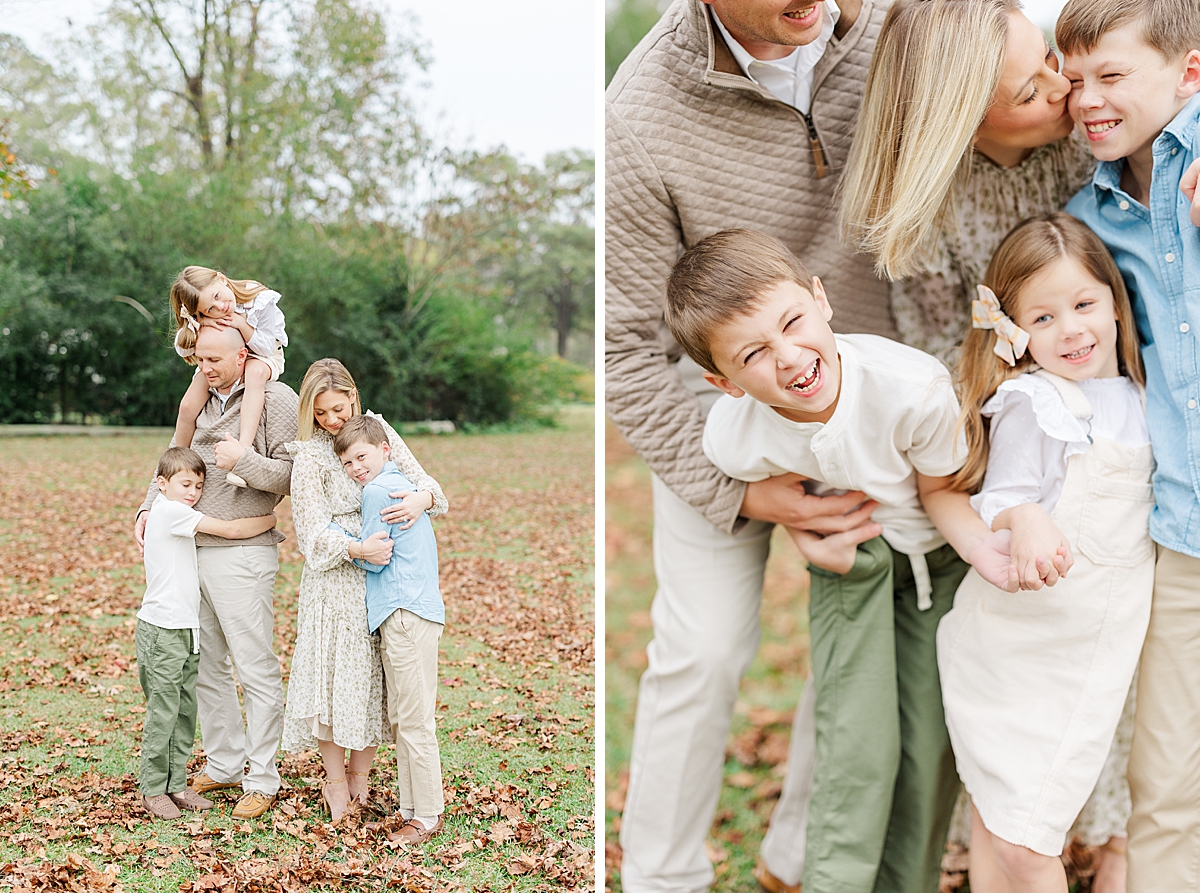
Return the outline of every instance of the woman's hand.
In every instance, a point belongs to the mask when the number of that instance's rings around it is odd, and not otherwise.
[[[393,541],[387,536],[386,532],[381,531],[371,535],[360,543],[362,554],[362,560],[374,565],[387,565],[390,561],[393,548]]]
[[[381,510],[380,514],[384,522],[390,525],[399,525],[400,529],[408,529],[427,510],[434,505],[434,496],[428,491],[398,491],[389,494],[390,497],[399,501]]]

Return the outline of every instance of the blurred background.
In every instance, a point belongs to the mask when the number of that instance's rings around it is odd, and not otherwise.
[[[587,3],[515,0],[486,21],[438,4],[386,0],[0,0],[0,422],[170,425],[192,371],[170,349],[174,328],[166,303],[169,285],[182,266],[200,263],[280,290],[291,342],[284,379],[295,387],[312,359],[337,355],[361,382],[365,404],[397,420],[446,419],[470,426],[537,420],[555,402],[592,399],[594,283],[594,10]]]

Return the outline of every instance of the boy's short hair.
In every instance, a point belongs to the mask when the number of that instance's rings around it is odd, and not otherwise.
[[[700,241],[682,255],[673,268],[666,287],[666,320],[674,338],[695,362],[712,374],[721,375],[712,358],[710,341],[715,330],[735,319],[742,318],[761,305],[764,292],[782,282],[793,282],[811,293],[813,278],[794,254],[778,239],[760,232],[743,229],[729,229],[720,231]]]
[[[206,475],[206,466],[204,460],[194,451],[189,448],[181,447],[172,447],[165,451],[160,458],[157,467],[156,476],[161,476],[169,481],[173,476],[182,471],[190,471],[202,477]]]
[[[1092,52],[1105,34],[1134,22],[1140,25],[1142,39],[1169,61],[1177,59],[1193,49],[1200,49],[1200,4],[1193,0],[1069,0],[1056,23],[1055,38],[1059,49],[1067,55]]]
[[[364,414],[356,414],[345,422],[335,435],[333,441],[333,448],[336,456],[340,456],[359,443],[380,444],[388,442],[388,436],[381,422],[375,417]]]

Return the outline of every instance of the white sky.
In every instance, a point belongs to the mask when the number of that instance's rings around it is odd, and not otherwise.
[[[1066,4],[1066,0],[1023,0],[1024,12],[1034,23],[1046,30],[1053,31],[1053,26],[1059,13]]]
[[[401,29],[416,28],[433,58],[429,70],[419,79],[427,87],[417,92],[425,123],[442,139],[455,147],[471,146],[482,149],[502,144],[527,163],[540,162],[548,152],[574,148],[596,151],[596,0],[510,0],[479,18],[462,5],[429,0],[374,0],[375,5],[388,9],[391,27]],[[46,56],[50,46],[48,38],[66,32],[68,17],[75,28],[87,26],[107,4],[106,0],[0,0],[0,30],[20,36],[35,52]]]

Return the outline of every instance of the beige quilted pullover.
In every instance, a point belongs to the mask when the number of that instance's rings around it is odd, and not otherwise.
[[[745,77],[700,0],[676,0],[620,67],[606,93],[605,266],[605,409],[625,438],[670,488],[723,530],[735,531],[745,485],[721,474],[702,453],[703,408],[694,393],[683,385],[673,365],[681,354],[664,322],[664,286],[672,266],[683,250],[718,230],[735,227],[762,230],[783,240],[823,282],[834,308],[833,327],[838,332],[867,332],[895,338],[885,284],[876,278],[871,261],[842,243],[837,234],[836,185],[846,160],[870,60],[889,0],[865,0],[853,25],[841,40],[832,39],[814,73],[810,128],[803,115]]]

